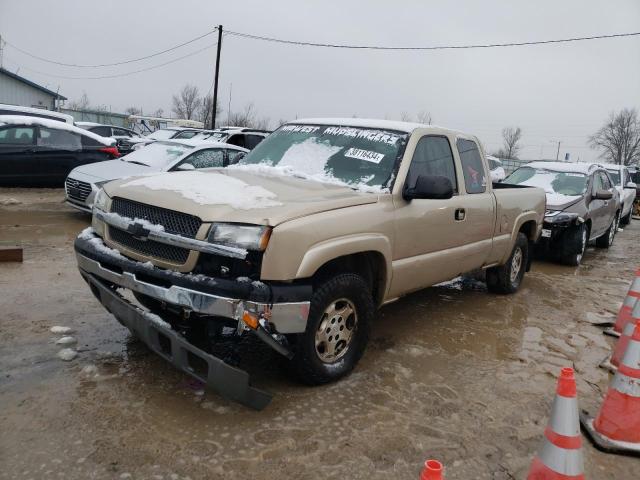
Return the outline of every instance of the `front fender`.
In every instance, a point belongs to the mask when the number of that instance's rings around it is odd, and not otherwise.
[[[326,240],[318,243],[309,248],[305,254],[300,264],[296,274],[296,278],[308,278],[314,275],[317,270],[328,262],[347,255],[366,252],[375,252],[381,254],[384,259],[386,267],[386,278],[384,292],[388,290],[390,283],[392,272],[391,262],[392,256],[392,251],[389,239],[384,235],[373,233],[363,233]]]

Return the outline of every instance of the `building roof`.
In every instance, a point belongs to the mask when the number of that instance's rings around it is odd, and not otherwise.
[[[67,100],[67,98],[63,96],[58,93],[48,89],[29,80],[16,74],[9,71],[1,67],[0,68],[0,73],[12,78],[32,87],[50,95],[59,100]]]

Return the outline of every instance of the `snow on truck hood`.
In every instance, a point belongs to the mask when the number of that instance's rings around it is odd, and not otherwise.
[[[111,182],[104,187],[109,197],[121,197],[139,202],[195,215],[207,222],[215,221],[275,225],[295,218],[325,211],[377,202],[378,194],[359,192],[345,186],[316,182],[294,177],[262,174],[258,172],[227,168],[167,173]]]

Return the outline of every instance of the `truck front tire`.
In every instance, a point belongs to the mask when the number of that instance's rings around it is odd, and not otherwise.
[[[375,314],[375,308],[370,287],[361,276],[349,273],[336,275],[321,284],[314,292],[311,299],[309,316],[305,333],[290,337],[295,356],[288,363],[289,370],[302,382],[314,385],[327,383],[343,377],[353,369],[362,356],[368,341],[370,326]]]
[[[486,275],[487,287],[490,292],[500,294],[508,294],[515,293],[521,285],[527,267],[529,251],[529,243],[527,237],[522,233],[518,233],[514,247],[510,256],[504,265],[493,267],[487,270]]]

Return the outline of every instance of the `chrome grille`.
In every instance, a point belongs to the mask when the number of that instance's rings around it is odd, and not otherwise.
[[[198,217],[191,215],[171,210],[145,204],[117,197],[115,197],[111,204],[111,212],[117,213],[121,216],[133,219],[143,219],[155,224],[162,225],[166,232],[175,234],[191,238],[195,237],[202,223]]]
[[[67,195],[70,199],[81,202],[85,202],[92,190],[91,184],[74,179],[68,177],[65,182],[65,187]]]
[[[126,199],[115,197],[112,201],[110,211],[124,217],[135,219],[143,219],[155,224],[163,226],[166,232],[194,239],[202,223],[198,217],[191,215]],[[142,255],[156,258],[173,264],[184,264],[187,260],[190,250],[149,240],[143,240],[135,237],[128,232],[109,225],[109,239],[125,247]]]
[[[164,244],[150,240],[139,240],[132,235],[125,231],[109,226],[109,238],[113,241],[123,246],[140,254],[160,259],[167,262],[177,264],[184,264],[187,260],[189,254],[189,250],[182,248]]]

